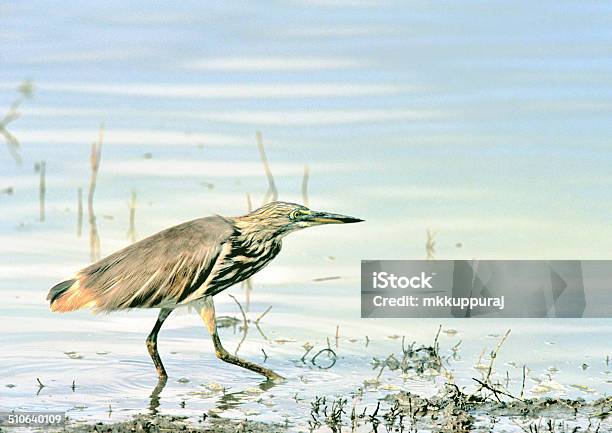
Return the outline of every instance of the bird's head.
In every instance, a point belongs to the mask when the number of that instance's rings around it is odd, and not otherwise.
[[[265,205],[245,216],[240,218],[242,223],[251,225],[253,229],[270,231],[279,236],[283,236],[291,232],[301,229],[314,226],[328,224],[341,224],[354,223],[364,221],[361,219],[344,215],[311,210],[302,205],[291,203],[277,201]]]

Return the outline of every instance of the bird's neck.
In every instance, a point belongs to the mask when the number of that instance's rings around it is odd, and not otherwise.
[[[248,217],[238,217],[233,220],[235,232],[234,236],[246,245],[253,245],[265,243],[277,243],[280,245],[281,241],[280,237],[275,229],[266,227],[262,224],[258,224],[248,220]]]

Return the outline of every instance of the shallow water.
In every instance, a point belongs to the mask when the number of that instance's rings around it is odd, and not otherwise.
[[[612,233],[608,220],[611,194],[609,131],[612,62],[608,53],[612,8],[599,2],[522,4],[474,2],[468,4],[298,0],[289,2],[180,3],[182,9],[170,4],[107,2],[102,5],[51,7],[46,1],[0,3],[0,107],[8,107],[18,95],[14,88],[25,78],[34,80],[34,98],[23,101],[21,118],[8,127],[22,143],[21,167],[0,147],[0,190],[13,186],[15,194],[0,193],[0,344],[0,409],[66,409],[75,419],[115,421],[149,409],[156,379],[143,342],[157,314],[148,310],[94,317],[87,312],[51,315],[44,299],[49,287],[89,263],[88,226],[76,237],[77,187],[88,188],[90,146],[103,121],[105,132],[95,205],[103,255],[127,244],[130,192],[137,192],[136,229],[138,239],[176,223],[211,213],[234,215],[245,212],[247,192],[258,205],[267,187],[255,142],[255,131],[261,129],[281,199],[300,202],[303,165],[310,167],[309,198],[311,207],[360,216],[366,223],[309,230],[288,237],[280,256],[255,278],[249,319],[272,307],[260,324],[267,340],[251,326],[240,355],[266,363],[289,380],[264,391],[257,376],[217,362],[204,328],[195,314],[173,313],[160,334],[160,350],[171,378],[159,396],[158,411],[197,417],[212,409],[223,416],[304,423],[309,414],[309,400],[318,395],[349,395],[378,374],[369,362],[401,351],[401,336],[429,345],[442,323],[440,344],[444,355],[461,340],[459,359],[449,361],[459,384],[470,388],[481,351],[489,352],[508,328],[513,329],[496,362],[496,373],[518,389],[524,364],[529,367],[527,395],[565,395],[594,399],[611,392],[607,363],[612,320],[365,320],[359,318],[359,263],[360,259],[423,258],[426,228],[436,231],[437,258],[609,258]],[[387,393],[405,389],[426,395],[435,391],[432,381],[383,372],[381,387],[367,389],[361,404],[372,405]],[[300,361],[306,341],[324,349],[329,338],[340,359],[326,371]],[[38,176],[32,166],[43,159],[47,168],[46,222],[38,222]],[[217,296],[218,314],[241,317],[227,293]],[[241,339],[240,330],[222,329],[221,338],[232,351]],[[342,278],[316,283],[313,279],[331,276]],[[242,289],[230,289],[244,303]]]

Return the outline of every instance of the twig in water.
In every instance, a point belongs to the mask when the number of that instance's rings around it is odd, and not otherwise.
[[[526,365],[523,365],[522,372],[522,384],[521,388],[520,397],[522,398],[524,394],[525,383],[526,377]]]
[[[309,207],[308,192],[309,168],[307,164],[304,167],[304,171],[302,183],[302,195],[304,206]]]
[[[136,241],[135,217],[136,209],[136,192],[132,190],[131,194],[131,198],[129,204],[129,228],[128,235],[132,244]]]
[[[501,347],[505,341],[509,334],[511,330],[509,329],[503,336],[498,343],[496,347],[491,353],[490,357],[491,359],[490,363],[488,367],[486,376],[484,380],[485,383],[490,383],[490,375],[491,375],[494,362]]]
[[[258,324],[263,317],[272,309],[272,306],[269,306],[255,321],[255,322],[253,323]]]
[[[383,363],[379,372],[375,380],[376,383],[379,383],[379,380],[382,375],[382,374],[384,370],[387,365],[386,361],[385,363]]]
[[[259,325],[260,320],[271,310],[272,306],[269,306],[254,322],[256,328],[262,337],[267,341],[269,340],[265,334],[263,332]]]
[[[314,347],[315,346],[310,346],[312,347],[308,347],[303,355],[301,359],[301,362],[305,362],[305,358],[308,354]]]
[[[433,347],[434,351],[436,356],[439,357],[439,345],[438,341],[439,337],[442,327],[440,324],[436,335],[434,340]]]
[[[264,362],[267,362],[265,361],[269,358],[268,357],[264,349],[262,348],[261,350],[264,356]]]
[[[248,323],[245,312],[242,306],[238,300],[234,296],[230,294],[229,296],[235,301],[239,308],[241,312],[243,319],[243,335],[239,343],[236,348],[235,353],[235,355],[237,355],[240,348],[246,338],[248,330]]]
[[[325,348],[320,350],[317,354],[315,354],[311,360],[311,363],[322,369],[328,369],[334,366],[337,360],[337,354],[330,348]],[[323,353],[327,353],[331,355],[333,355],[333,360],[331,364],[329,366],[325,367],[318,366],[316,363],[316,358]]]
[[[502,390],[496,388],[492,385],[479,380],[475,378],[471,378],[475,381],[481,386],[480,390],[481,389],[485,388],[493,392],[494,395],[498,402],[502,402],[498,395],[504,395],[513,399],[522,401],[521,399],[516,397],[509,393]]]
[[[47,385],[44,385],[38,377],[36,379],[39,385],[39,388],[42,388],[46,386]]]
[[[39,216],[40,222],[45,222],[45,206],[46,184],[46,161],[41,161],[39,166],[40,168],[39,192],[39,211],[40,215]]]
[[[97,261],[100,257],[100,241],[97,229],[96,220],[94,209],[94,195],[96,187],[97,177],[100,163],[102,142],[104,133],[104,126],[100,125],[98,141],[92,143],[91,155],[90,158],[91,172],[88,196],[88,208],[90,231],[90,253],[91,261]]]
[[[335,344],[336,348],[338,348],[339,340],[339,325],[337,325],[336,329],[335,340]]]
[[[278,193],[270,167],[266,156],[261,132],[257,131],[256,135],[258,147],[261,159],[264,166],[264,170],[268,181],[268,189],[265,194],[263,198],[263,203],[264,205],[268,203],[276,201],[278,197]]]

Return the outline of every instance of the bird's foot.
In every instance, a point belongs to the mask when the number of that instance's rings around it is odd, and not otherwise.
[[[282,382],[286,379],[273,371],[269,369],[249,361],[240,358],[236,356],[231,354],[224,349],[215,352],[218,358],[224,361],[241,367],[257,373],[264,376],[269,380],[275,382]]]

